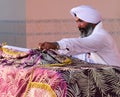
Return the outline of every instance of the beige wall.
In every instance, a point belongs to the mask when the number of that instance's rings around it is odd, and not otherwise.
[[[27,42],[27,46],[28,48],[32,48],[37,47],[39,42],[50,41],[56,41],[62,38],[67,37],[77,37],[79,36],[79,32],[77,28],[76,27],[75,23],[72,18],[72,17],[69,12],[71,8],[75,7],[76,6],[86,4],[86,5],[90,5],[97,9],[101,14],[103,16],[105,27],[113,36],[116,40],[116,42],[120,41],[119,37],[120,33],[120,27],[119,29],[120,23],[120,10],[119,3],[120,5],[120,0],[27,0],[26,5],[26,20],[27,20],[26,24]],[[120,44],[119,47],[120,49]]]

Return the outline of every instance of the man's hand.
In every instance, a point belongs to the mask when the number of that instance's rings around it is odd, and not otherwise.
[[[39,43],[39,48],[42,50],[46,49],[44,50],[55,49],[53,50],[59,49],[59,44],[56,42],[42,42],[44,43]]]

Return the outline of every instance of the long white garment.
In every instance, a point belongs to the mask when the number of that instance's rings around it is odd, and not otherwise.
[[[92,53],[92,52],[97,54],[105,63],[109,65],[113,65],[120,66],[120,54],[117,48],[115,43],[112,38],[109,34],[109,33],[105,31],[102,27],[102,22],[98,24],[97,24],[92,34],[87,37],[83,38],[66,38],[59,41],[57,41],[60,46],[60,49],[64,51],[67,47],[69,50],[66,54],[68,55],[72,55],[72,56],[80,54],[82,54],[90,52]],[[60,51],[60,53],[65,53],[61,51]]]
[[[100,57],[100,56],[95,53],[90,53],[90,55],[89,57],[87,53],[85,54],[74,55],[73,57],[83,60],[90,63],[95,63],[104,64],[108,64],[101,58]]]

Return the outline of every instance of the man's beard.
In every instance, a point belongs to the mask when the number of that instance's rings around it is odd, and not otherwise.
[[[82,38],[85,37],[89,36],[93,31],[94,28],[92,24],[88,24],[85,28],[79,28],[80,34],[80,35]]]

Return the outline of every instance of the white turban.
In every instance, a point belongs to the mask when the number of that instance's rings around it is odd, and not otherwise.
[[[71,9],[70,12],[75,18],[75,13],[76,15],[79,19],[80,19],[89,23],[91,23],[95,24],[101,21],[102,20],[101,16],[98,11],[91,7],[90,6],[82,5],[83,6],[79,6]]]

